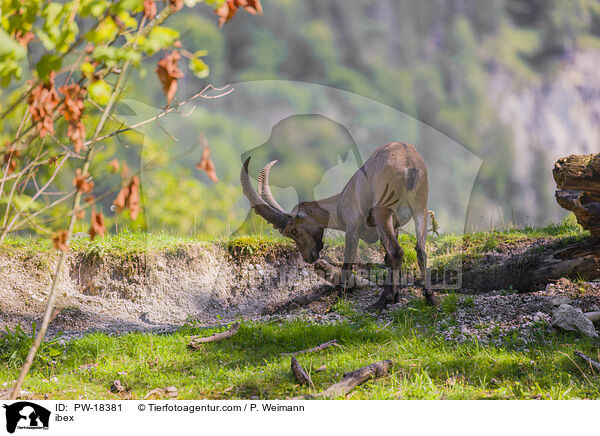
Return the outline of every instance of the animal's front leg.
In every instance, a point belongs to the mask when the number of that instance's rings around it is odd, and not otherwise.
[[[415,225],[417,240],[416,249],[418,262],[422,277],[424,295],[427,303],[431,305],[437,305],[437,300],[432,289],[430,278],[427,268],[426,237],[427,239],[427,208],[425,207],[422,211],[414,216]]]
[[[339,298],[345,298],[347,294],[347,290],[353,286],[352,268],[357,255],[358,241],[358,233],[354,228],[346,232],[345,238],[344,261],[341,272],[340,283],[340,288],[338,294]]]
[[[397,303],[399,298],[400,276],[404,253],[398,242],[396,229],[395,228],[397,223],[393,211],[387,208],[376,207],[371,210],[371,215],[379,237],[386,253],[385,258],[385,262],[388,268],[388,281],[392,282],[385,285],[384,290],[378,301],[372,307],[376,309],[383,309],[389,304]]]

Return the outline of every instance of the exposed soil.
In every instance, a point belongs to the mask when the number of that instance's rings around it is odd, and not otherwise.
[[[318,322],[336,322],[345,317],[331,310],[336,300],[335,289],[315,274],[312,266],[305,263],[293,249],[281,248],[259,256],[234,257],[226,248],[215,245],[187,245],[173,250],[138,256],[101,258],[80,253],[69,254],[67,267],[60,280],[58,297],[50,334],[61,330],[68,338],[97,330],[115,334],[132,330],[166,332],[174,330],[186,322],[193,320],[199,325],[215,325],[237,318],[262,320],[274,317],[285,318],[303,317]],[[520,330],[526,331],[533,325],[547,322],[555,306],[565,301],[586,311],[600,310],[600,283],[573,283],[567,280],[561,280],[539,291],[523,294],[514,291],[498,290],[481,294],[464,291],[455,297],[451,307],[443,306],[435,309],[444,315],[436,326],[438,333],[447,339],[459,341],[477,337],[483,343],[496,341],[505,332]],[[0,254],[0,327],[12,326],[20,322],[24,328],[39,320],[44,310],[46,296],[58,256],[53,254],[15,252]],[[349,299],[358,309],[366,309],[377,300],[380,289],[375,288],[350,292]],[[398,308],[405,307],[413,298],[422,298],[419,288],[406,287],[400,303],[375,316],[386,323]],[[382,262],[383,252],[368,248],[362,254],[364,261],[377,265]],[[324,252],[324,257],[333,264],[341,263],[341,249],[334,248]]]

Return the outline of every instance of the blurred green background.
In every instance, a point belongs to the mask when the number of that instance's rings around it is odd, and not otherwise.
[[[471,231],[506,225],[536,225],[559,220],[565,215],[553,199],[554,184],[551,173],[555,159],[566,154],[597,152],[600,85],[600,0],[307,0],[263,0],[264,17],[238,13],[222,30],[217,28],[215,15],[205,8],[186,9],[169,20],[169,25],[180,30],[185,47],[209,50],[206,60],[212,70],[207,83],[188,75],[180,81],[176,99],[180,101],[210,83],[219,86],[232,83],[237,90],[220,100],[200,100],[194,111],[190,105],[150,128],[122,135],[104,148],[108,156],[116,148],[133,168],[144,166],[142,181],[144,213],[134,222],[109,212],[112,196],[102,203],[112,231],[122,228],[217,236],[234,232],[249,213],[238,183],[242,154],[268,141],[273,127],[290,116],[320,113],[345,127],[360,152],[337,155],[339,170],[332,179],[341,185],[374,148],[389,140],[414,142],[435,172],[436,184],[450,183],[446,189],[433,194],[442,230],[465,228]],[[281,161],[273,170],[276,197],[288,208],[298,199],[321,193],[312,187],[330,166],[297,145],[302,129],[321,133],[325,143],[314,145],[322,151],[336,149],[347,136],[328,133],[334,121],[295,127],[287,135],[289,141],[279,140],[252,170],[274,157]],[[149,59],[144,71],[132,73],[118,116],[131,122],[156,113],[165,99],[153,76],[156,59]],[[201,133],[207,137],[220,181],[214,185],[194,164],[200,160],[202,142],[197,139]],[[118,176],[107,177],[98,185],[100,190],[118,185]],[[109,169],[96,167],[92,174],[96,177]],[[318,85],[289,84],[277,80],[300,82]],[[255,225],[254,230],[267,231],[267,226]]]

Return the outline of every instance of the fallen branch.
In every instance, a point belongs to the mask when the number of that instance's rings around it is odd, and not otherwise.
[[[314,385],[310,376],[302,367],[295,357],[292,356],[291,361],[291,369],[296,379],[300,385],[310,385],[314,390]]]
[[[335,267],[323,259],[321,259],[313,264],[315,271],[323,273],[323,279],[335,285],[340,285],[341,281],[341,270]],[[358,275],[350,275],[348,283],[348,287],[357,289],[377,287],[377,285],[370,281]]]
[[[314,395],[310,394],[293,398],[294,399],[328,399],[337,397],[342,395],[346,396],[352,390],[361,384],[371,379],[376,379],[385,375],[386,375],[393,364],[391,360],[387,360],[383,361],[379,361],[346,374],[341,381],[333,385],[323,392]]]
[[[227,330],[223,332],[217,333],[207,337],[195,336],[192,337],[190,343],[187,345],[195,349],[200,348],[199,345],[205,343],[214,342],[230,338],[235,335],[238,331],[240,327],[240,322],[236,322]]]
[[[600,245],[597,238],[585,238],[577,242],[564,246],[565,241],[561,240],[546,242],[524,251],[513,254],[502,260],[470,263],[463,264],[462,279],[462,288],[485,292],[497,289],[507,289],[511,287],[522,292],[538,289],[563,277],[590,281],[600,278],[600,272],[598,268],[598,262],[600,258]]]
[[[578,351],[575,351],[574,354],[575,355],[579,357],[585,361],[592,367],[598,370],[600,370],[600,363],[592,359],[588,356]]]
[[[327,342],[319,345],[318,346],[307,349],[289,353],[283,353],[280,355],[285,356],[296,356],[294,355],[309,353],[319,351],[328,348],[332,346],[340,346],[337,341],[337,339],[333,339],[333,340]]]
[[[596,311],[592,312],[584,313],[584,314],[589,320],[593,322],[597,322],[600,321],[600,311]]]

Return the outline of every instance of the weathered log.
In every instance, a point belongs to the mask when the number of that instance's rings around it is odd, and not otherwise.
[[[585,361],[592,367],[598,370],[600,370],[600,363],[592,359],[588,356],[583,353],[578,351],[574,351],[575,355],[581,358]]]
[[[593,236],[600,237],[600,153],[593,155],[574,155],[560,159],[556,163],[552,174],[557,184],[556,199],[560,206],[574,213],[580,225],[589,230]]]
[[[552,241],[532,248],[528,250],[495,260],[485,260],[470,264],[464,265],[462,276],[462,288],[476,290],[480,292],[511,288],[523,292],[538,289],[563,277],[574,279],[595,280],[600,278],[600,244],[596,238],[588,238],[565,246],[564,240]]]
[[[195,336],[191,337],[191,341],[187,345],[193,348],[200,348],[200,345],[205,343],[214,342],[230,338],[237,333],[239,329],[241,324],[240,322],[236,322],[227,330],[223,332],[217,333],[207,337]]]
[[[346,374],[340,382],[336,383],[323,392],[316,394],[310,394],[294,398],[295,399],[328,399],[348,395],[348,393],[361,384],[371,379],[376,379],[387,374],[393,364],[391,360],[386,360],[384,361],[379,361]]]
[[[294,352],[287,353],[283,353],[280,355],[285,356],[296,356],[294,355],[309,353],[319,351],[330,347],[333,346],[339,347],[340,346],[337,341],[337,339],[334,339],[327,342],[311,348]]]
[[[565,209],[573,212],[575,215],[579,224],[590,231],[593,236],[600,237],[600,198],[596,201],[591,201],[597,198],[586,192],[582,191],[564,190],[558,190],[556,193],[556,199],[559,205]]]
[[[314,388],[314,385],[310,376],[302,367],[295,357],[292,356],[291,361],[291,369],[293,374],[300,385],[308,385]]]

